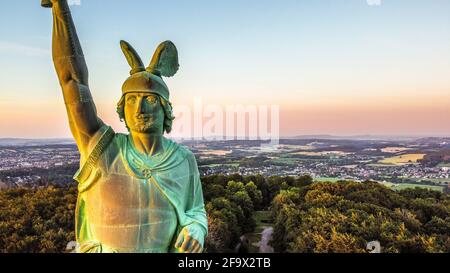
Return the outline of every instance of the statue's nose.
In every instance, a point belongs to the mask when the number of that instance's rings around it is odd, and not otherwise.
[[[139,97],[138,106],[138,113],[144,113],[145,104],[144,106],[145,101],[143,97],[141,97],[140,99]]]

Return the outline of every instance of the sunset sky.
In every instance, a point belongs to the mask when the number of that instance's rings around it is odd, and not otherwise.
[[[146,65],[160,41],[171,39],[179,49],[180,70],[173,78],[167,79],[173,105],[193,105],[193,97],[201,98],[204,104],[227,105],[280,105],[280,135],[287,136],[318,134],[345,135],[429,135],[450,136],[450,0],[381,0],[381,5],[369,5],[366,0],[222,0],[163,1],[135,0],[81,0],[81,5],[71,7],[89,69],[90,88],[101,118],[120,132],[125,129],[115,113],[115,105],[121,94],[121,85],[128,75],[130,69],[120,49],[119,42],[122,38],[131,43],[140,54]],[[36,138],[71,137],[62,97],[51,58],[51,39],[52,19],[50,10],[41,8],[39,0],[21,0],[17,1],[3,1],[0,10],[0,138],[9,137]]]

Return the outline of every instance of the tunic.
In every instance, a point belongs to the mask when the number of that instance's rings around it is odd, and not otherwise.
[[[76,239],[80,245],[79,252],[125,252],[129,253],[138,252],[151,253],[178,252],[174,245],[177,238],[183,228],[187,228],[190,235],[203,246],[207,231],[207,221],[198,169],[194,155],[185,147],[163,137],[164,152],[148,157],[138,152],[134,146],[130,135],[115,133],[110,126],[103,126],[96,135],[89,150],[89,156],[80,159],[80,168],[73,178],[78,182],[78,197],[76,211]]]

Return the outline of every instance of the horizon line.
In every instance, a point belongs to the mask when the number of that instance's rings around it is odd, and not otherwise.
[[[376,139],[385,138],[414,138],[418,139],[423,138],[450,138],[450,134],[357,134],[353,135],[335,134],[303,134],[298,135],[290,135],[280,136],[279,139],[285,139],[308,138],[318,138],[316,139],[325,138],[323,139],[330,138],[353,139],[356,138],[378,138]],[[260,141],[267,141],[269,140],[255,139],[246,139],[249,137],[244,135],[245,139],[227,139],[230,138],[237,138],[240,136],[221,136],[225,139],[211,139],[219,136],[194,137],[172,136],[165,136],[168,138],[188,140],[223,141],[243,140]],[[54,140],[75,142],[72,137],[38,137],[34,138],[20,137],[0,137],[0,141],[10,140],[35,141],[50,141]]]

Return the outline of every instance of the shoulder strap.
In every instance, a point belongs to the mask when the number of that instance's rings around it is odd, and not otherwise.
[[[87,159],[74,176],[73,178],[80,183],[86,179],[89,175],[92,169],[95,165],[99,158],[105,150],[111,141],[114,137],[115,133],[112,128],[108,126],[99,139],[99,140],[90,154]]]

